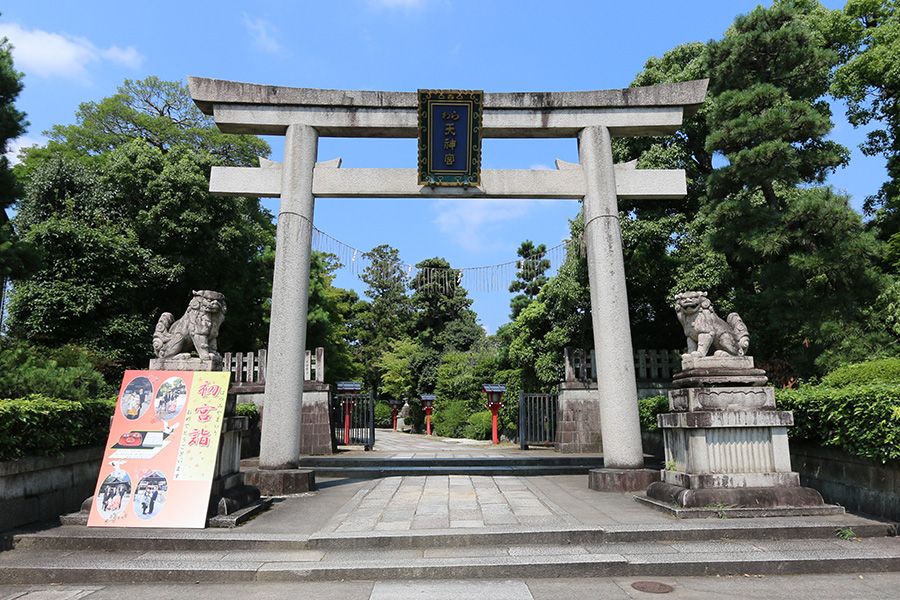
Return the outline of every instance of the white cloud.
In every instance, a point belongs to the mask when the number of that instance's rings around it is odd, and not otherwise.
[[[16,68],[29,74],[44,77],[53,77],[60,76],[88,83],[89,79],[88,65],[95,62],[108,61],[131,68],[138,68],[145,58],[132,46],[122,49],[115,45],[108,48],[99,48],[85,38],[62,33],[52,33],[40,30],[25,30],[16,23],[0,24],[0,35],[8,38],[13,47],[12,52]]]
[[[552,167],[545,164],[534,164],[529,167],[530,170],[552,170],[556,167]]]
[[[266,52],[275,53],[281,50],[281,46],[276,40],[274,36],[276,29],[270,22],[262,18],[252,18],[247,13],[243,13],[244,23],[248,32],[252,37],[256,45]]]
[[[502,222],[521,219],[530,212],[531,201],[521,200],[443,200],[436,203],[437,216],[434,221],[440,231],[449,235],[455,242],[468,251],[481,251],[498,247],[498,243],[494,241],[492,233],[498,228]]]
[[[21,136],[13,140],[10,140],[7,144],[7,151],[6,156],[12,166],[19,163],[17,155],[22,148],[38,145],[43,145],[48,140],[41,138],[37,139],[26,136]]]

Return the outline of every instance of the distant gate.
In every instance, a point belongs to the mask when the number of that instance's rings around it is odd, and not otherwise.
[[[545,394],[520,392],[519,399],[519,428],[518,432],[521,450],[527,450],[529,445],[538,445],[551,446],[555,444],[556,438],[557,413],[558,407],[558,394]]]
[[[342,389],[338,382],[338,392],[331,397],[330,416],[333,448],[343,445],[362,445],[366,451],[373,449],[375,440],[374,413],[374,393],[361,391],[358,387],[354,389]]]

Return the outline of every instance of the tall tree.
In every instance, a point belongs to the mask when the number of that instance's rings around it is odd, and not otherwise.
[[[722,153],[727,163],[709,176],[710,239],[713,249],[723,253],[729,263],[735,306],[748,323],[755,323],[756,356],[790,360],[805,376],[814,373],[814,360],[849,326],[857,321],[868,300],[878,295],[882,284],[872,267],[872,259],[878,249],[845,199],[826,190],[797,185],[821,183],[828,172],[847,161],[846,149],[824,138],[831,128],[830,109],[822,97],[828,90],[831,70],[838,58],[825,37],[811,29],[816,20],[807,17],[818,5],[780,2],[738,17],[723,39],[709,44],[711,90],[715,97],[710,111],[707,150]]]
[[[359,302],[354,306],[352,332],[356,342],[354,353],[364,369],[364,379],[369,389],[378,389],[381,383],[383,372],[381,365],[383,357],[398,341],[408,338],[413,321],[413,311],[410,297],[407,292],[406,274],[398,251],[388,245],[379,245],[367,253],[370,262],[360,277],[368,286],[364,294],[369,300]]]
[[[890,242],[889,262],[894,273],[900,273],[900,74],[897,67],[897,59],[900,54],[900,4],[895,0],[848,0],[841,15],[836,15],[836,26],[842,42],[841,49],[847,60],[837,68],[831,90],[835,96],[848,102],[847,116],[854,127],[875,126],[866,134],[866,140],[861,146],[862,152],[869,156],[882,156],[886,159],[888,179],[884,182],[877,193],[867,199],[864,208],[873,216],[881,238]]]
[[[415,332],[420,351],[410,359],[417,380],[416,393],[432,393],[437,382],[437,371],[443,355],[448,352],[469,350],[476,342],[484,338],[484,331],[477,321],[477,315],[471,310],[472,300],[468,298],[467,291],[459,285],[460,271],[452,268],[445,259],[436,257],[422,261],[416,265],[418,272],[409,284],[413,291],[412,302],[416,312]]]
[[[333,254],[314,251],[311,256],[309,297],[307,315],[307,330],[306,349],[312,351],[317,347],[323,347],[325,354],[325,380],[330,383],[357,379],[360,370],[359,365],[353,360],[348,324],[353,306],[359,298],[354,291],[333,287],[334,272],[342,266]]]
[[[785,207],[775,187],[778,183],[789,187],[801,183],[822,183],[828,173],[847,162],[848,151],[835,142],[824,139],[832,127],[830,107],[821,97],[828,91],[831,70],[838,62],[837,53],[825,47],[821,40],[800,17],[800,11],[791,2],[780,2],[769,8],[758,7],[747,15],[739,15],[723,39],[709,43],[710,92],[716,96],[709,115],[711,132],[707,140],[707,150],[724,154],[728,163],[712,173],[709,182],[709,194],[715,201],[747,201],[754,191],[760,190],[770,210],[777,212]]]
[[[515,319],[518,314],[532,301],[536,298],[540,290],[548,280],[545,274],[551,265],[549,260],[544,257],[546,250],[546,244],[535,245],[531,240],[524,240],[517,251],[517,255],[521,258],[518,262],[517,278],[510,284],[509,289],[510,293],[523,292],[511,299],[511,319]]]
[[[220,349],[255,350],[267,334],[265,319],[271,279],[274,232],[271,215],[253,198],[217,198],[208,193],[210,168],[215,164],[247,164],[255,151],[269,152],[267,144],[253,137],[246,146],[234,140],[235,152],[228,159],[188,143],[200,139],[178,133],[186,125],[176,118],[157,115],[144,119],[144,112],[130,110],[122,93],[99,104],[122,120],[134,119],[136,129],[157,135],[151,143],[145,135],[110,137],[107,145],[90,146],[83,141],[91,138],[96,121],[79,116],[79,124],[57,129],[58,137],[44,148],[30,149],[17,169],[26,180],[26,194],[19,203],[15,221],[25,239],[39,243],[47,253],[47,266],[30,279],[16,283],[10,311],[10,327],[18,337],[51,345],[73,343],[90,346],[130,366],[144,366],[155,321],[162,311],[179,312],[190,298],[192,289],[216,289],[229,297],[229,315],[220,335]],[[107,238],[102,245],[91,240],[101,233]],[[149,87],[157,89],[160,82],[150,79]],[[179,83],[164,88],[179,90]],[[101,251],[119,245],[121,250]]]
[[[0,311],[4,304],[3,300],[7,279],[23,277],[40,265],[40,254],[34,246],[21,241],[14,231],[6,212],[20,194],[20,190],[6,155],[9,149],[9,142],[25,133],[27,123],[25,113],[17,109],[14,103],[23,88],[23,74],[15,70],[8,40],[4,37],[0,41]]]

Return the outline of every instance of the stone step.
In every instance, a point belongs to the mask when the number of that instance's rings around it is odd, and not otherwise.
[[[148,583],[196,582],[390,580],[583,577],[685,576],[900,572],[900,542],[895,538],[869,538],[860,540],[724,540],[705,542],[637,542],[586,544],[503,545],[457,548],[430,546],[421,549],[335,550],[207,550],[188,553],[149,549],[132,551],[81,551],[65,553],[22,549],[0,553],[0,580],[7,584],[79,583],[84,584],[137,582]]]
[[[842,531],[855,539],[882,538],[897,534],[895,525],[846,515],[827,521],[803,518],[771,518],[761,525],[760,520],[735,519],[677,520],[665,525],[613,525],[600,527],[535,528],[487,528],[448,530],[375,531],[354,533],[319,532],[311,535],[259,533],[247,533],[236,530],[119,529],[64,526],[33,532],[11,534],[1,538],[5,549],[63,552],[76,551],[139,552],[151,551],[196,552],[216,550],[224,552],[265,551],[287,552],[299,550],[399,550],[431,547],[454,548],[507,545],[558,545],[577,544],[711,542],[719,540],[835,540]]]
[[[484,466],[421,466],[375,465],[369,466],[315,466],[313,469],[317,477],[364,479],[405,476],[436,476],[440,475],[481,476],[519,476],[586,475],[597,466],[537,465],[516,466],[512,465]],[[300,468],[311,468],[305,465]]]
[[[603,466],[603,457],[599,456],[571,456],[510,457],[418,458],[371,457],[301,457],[298,468],[342,467],[347,466],[358,467],[379,466],[383,465],[403,467],[413,467],[432,466],[436,467],[495,466],[585,466],[593,468],[599,468]]]

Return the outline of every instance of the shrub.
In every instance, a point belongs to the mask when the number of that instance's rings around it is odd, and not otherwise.
[[[110,418],[116,406],[116,399],[77,401],[58,399],[32,394],[25,398],[17,399],[0,399],[0,459],[9,459],[27,455],[40,456],[53,456],[61,454],[64,450],[80,446],[99,445],[105,443],[108,435]]]
[[[900,358],[887,358],[859,363],[846,365],[833,371],[822,379],[821,385],[836,388],[852,385],[865,385],[878,382],[900,384]]]
[[[391,407],[386,403],[382,401],[376,401],[374,407],[374,415],[375,427],[380,428],[393,428],[393,415]]]
[[[235,412],[235,416],[245,417],[249,417],[249,425],[250,429],[257,427],[259,422],[260,413],[256,405],[252,403],[241,403],[236,405]]]
[[[657,396],[653,397],[639,399],[639,416],[641,427],[647,431],[654,431],[658,430],[657,417],[658,414],[669,412],[669,404],[667,396]]]
[[[468,423],[468,411],[465,403],[461,401],[451,401],[442,407],[441,410],[436,410],[432,416],[432,421],[434,433],[439,436],[446,437],[458,438],[463,436],[465,428]]]
[[[464,437],[477,440],[484,440],[491,439],[492,435],[492,413],[488,410],[474,413],[469,417],[468,422],[464,430]]]
[[[7,398],[21,398],[34,394],[57,399],[80,401],[114,394],[115,390],[106,384],[102,375],[95,370],[87,351],[80,349],[69,347],[52,350],[40,349],[4,340],[0,344],[0,395]]]
[[[797,389],[775,390],[779,410],[793,410],[795,426],[789,429],[790,438],[839,448],[854,456],[883,463],[900,460],[900,387],[895,383],[877,382],[864,385],[853,385],[845,382],[850,377],[840,379],[844,387],[836,387],[805,385]]]

